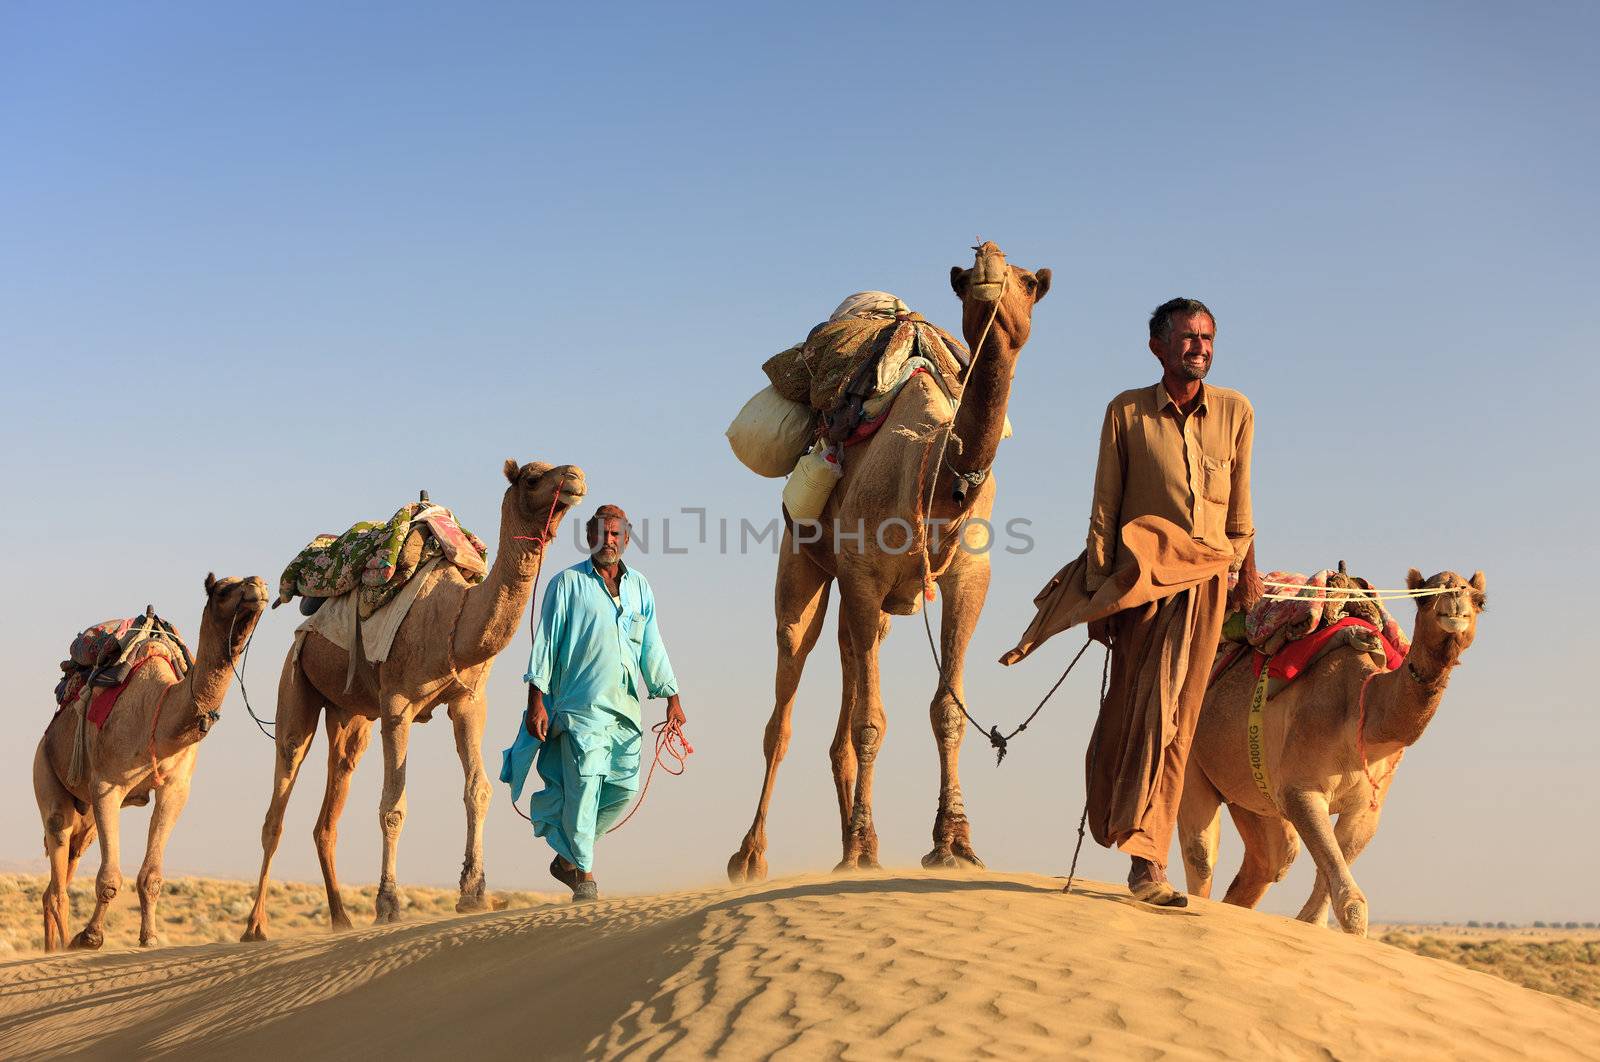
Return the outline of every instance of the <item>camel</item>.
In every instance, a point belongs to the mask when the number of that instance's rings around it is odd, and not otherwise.
[[[1448,570],[1425,580],[1412,568],[1406,582],[1411,589],[1454,588],[1456,592],[1418,598],[1412,646],[1404,665],[1384,673],[1368,654],[1346,646],[1332,650],[1265,704],[1263,744],[1273,800],[1269,801],[1253,779],[1247,751],[1249,709],[1255,680],[1251,668],[1236,663],[1216,679],[1207,695],[1192,746],[1177,825],[1189,892],[1205,898],[1210,893],[1220,834],[1220,804],[1225,803],[1246,847],[1243,863],[1223,902],[1251,908],[1285,875],[1303,838],[1317,866],[1317,882],[1298,918],[1324,925],[1330,897],[1340,927],[1362,937],[1368,926],[1367,899],[1351,875],[1350,866],[1374,836],[1385,800],[1404,751],[1418,740],[1439,707],[1452,670],[1474,639],[1478,617],[1486,603],[1484,576],[1479,571],[1468,580]]]
[[[499,539],[493,564],[484,582],[471,586],[453,565],[443,565],[430,576],[398,630],[387,660],[357,668],[351,690],[346,691],[348,653],[313,631],[304,635],[298,658],[291,648],[279,680],[273,789],[262,830],[263,858],[255,900],[242,941],[266,940],[268,872],[281,835],[288,799],[322,713],[329,741],[327,790],[312,834],[325,882],[331,927],[350,928],[335,869],[337,829],[353,775],[376,720],[380,725],[385,771],[379,814],[383,849],[380,882],[376,900],[376,924],[397,922],[401,911],[396,868],[398,842],[406,811],[405,780],[410,725],[429,722],[435,709],[446,704],[465,777],[467,835],[457,912],[487,909],[481,831],[492,791],[480,751],[487,710],[484,690],[495,656],[514,639],[547,548],[566,514],[585,494],[585,478],[578,466],[506,460],[503,472],[510,484],[502,500]]]
[[[34,789],[44,829],[44,845],[51,876],[42,898],[45,951],[58,950],[66,940],[67,891],[81,856],[98,833],[101,861],[96,880],[96,906],[89,922],[70,942],[72,948],[97,949],[103,945],[105,913],[121,889],[119,819],[122,806],[143,806],[154,799],[145,855],[137,880],[141,916],[140,945],[156,944],[156,909],[162,885],[162,859],[169,836],[188,799],[200,742],[216,721],[237,661],[269,600],[267,585],[259,578],[218,580],[209,573],[204,583],[207,596],[194,663],[180,681],[163,662],[153,661],[132,674],[102,728],[87,726],[87,771],[79,783],[68,782],[77,729],[77,709],[58,710],[37,746],[33,768]]]
[[[774,707],[764,734],[765,773],[753,823],[726,868],[733,882],[764,879],[767,872],[765,827],[778,768],[789,744],[796,689],[825,619],[831,583],[837,581],[841,601],[837,635],[844,679],[840,713],[830,752],[841,826],[842,870],[878,867],[878,840],[872,817],[873,769],[887,725],[879,690],[878,652],[893,615],[915,615],[924,600],[924,543],[931,577],[942,596],[940,683],[929,710],[942,769],[932,849],[921,861],[928,867],[984,866],[973,849],[958,777],[958,751],[967,725],[961,707],[964,656],[985,601],[991,573],[986,541],[978,541],[992,513],[996,480],[988,473],[1000,444],[1016,360],[1030,333],[1033,308],[1050,288],[1050,270],[1031,272],[1008,264],[999,246],[987,241],[977,248],[973,267],[951,269],[951,284],[963,307],[963,331],[974,358],[952,426],[948,401],[928,375],[912,376],[895,400],[886,422],[871,439],[847,451],[843,475],[817,524],[797,526],[786,516],[776,580],[777,656]],[[937,465],[940,438],[948,430],[952,432],[942,465]]]

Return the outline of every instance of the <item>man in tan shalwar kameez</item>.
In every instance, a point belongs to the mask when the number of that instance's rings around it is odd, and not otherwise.
[[[1108,695],[1097,720],[1087,759],[1088,822],[1098,844],[1118,847],[1132,858],[1128,887],[1139,900],[1162,906],[1184,906],[1186,898],[1166,881],[1165,870],[1187,759],[1226,610],[1251,604],[1262,592],[1254,567],[1249,477],[1254,411],[1242,393],[1202,383],[1211,365],[1215,323],[1210,310],[1197,300],[1175,299],[1157,308],[1150,320],[1149,348],[1163,367],[1160,383],[1123,392],[1109,403],[1102,431],[1086,551],[1035,597],[1039,613],[1018,646],[1001,659],[1008,664],[1020,659],[1051,634],[1082,622],[1112,650]]]

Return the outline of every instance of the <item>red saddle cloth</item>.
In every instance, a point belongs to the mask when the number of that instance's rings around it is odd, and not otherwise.
[[[1259,679],[1263,665],[1268,667],[1270,675],[1287,683],[1299,676],[1314,660],[1329,640],[1346,628],[1353,627],[1376,634],[1384,647],[1386,659],[1385,670],[1395,670],[1404,660],[1405,656],[1368,621],[1355,617],[1344,617],[1333,624],[1288,643],[1269,659],[1262,653],[1242,645],[1224,656],[1213,670],[1211,678],[1213,683],[1219,675],[1238,659],[1241,652],[1252,651],[1254,658],[1252,662],[1254,673]]]
[[[159,660],[171,670],[172,666],[166,655],[158,650],[150,653],[135,664],[124,681],[118,685],[101,689],[94,693],[86,717],[98,728],[103,728],[119,697],[140,670],[154,660]]]

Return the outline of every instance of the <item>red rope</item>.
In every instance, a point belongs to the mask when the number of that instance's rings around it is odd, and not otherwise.
[[[681,725],[670,719],[654,725],[651,730],[656,734],[654,758],[647,776],[645,784],[634,806],[624,818],[608,830],[607,834],[614,832],[627,823],[642,806],[657,767],[661,767],[669,775],[680,776],[686,772],[688,756],[693,754],[694,750],[685,737]],[[674,769],[663,762],[664,755],[676,761],[678,769]]]
[[[1371,794],[1369,804],[1371,810],[1375,811],[1379,810],[1379,796],[1378,781],[1374,778],[1370,768],[1364,735],[1367,714],[1365,700],[1368,686],[1375,677],[1386,672],[1375,670],[1363,681],[1358,698],[1359,719],[1358,723],[1357,744],[1364,774],[1371,788]],[[1393,767],[1388,774],[1392,775]]]

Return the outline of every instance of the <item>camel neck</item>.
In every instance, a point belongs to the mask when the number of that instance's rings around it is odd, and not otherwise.
[[[202,618],[202,630],[194,661],[186,676],[163,694],[159,719],[154,723],[158,755],[164,757],[204,737],[221,712],[238,655],[253,624],[233,633],[236,644],[230,653],[228,630],[208,616]]]
[[[1373,678],[1367,691],[1365,736],[1370,758],[1377,759],[1414,744],[1426,729],[1442,701],[1457,655],[1448,651],[1430,652],[1420,640],[1414,643],[1405,663],[1393,671]]]
[[[953,422],[953,438],[946,454],[946,468],[939,470],[940,483],[935,506],[940,508],[950,496],[955,474],[982,475],[993,465],[1002,438],[1015,363],[1019,347],[1005,327],[1005,316],[1002,312],[996,318],[980,349],[977,345],[987,314],[972,316],[965,322],[968,342],[973,345],[973,362],[964,384],[961,401]]]
[[[501,529],[494,561],[484,581],[465,590],[465,596],[454,632],[454,664],[458,671],[483,663],[498,654],[514,637],[549,543],[543,540],[544,527],[533,528],[526,526],[512,509],[513,503],[508,495],[502,507]]]

